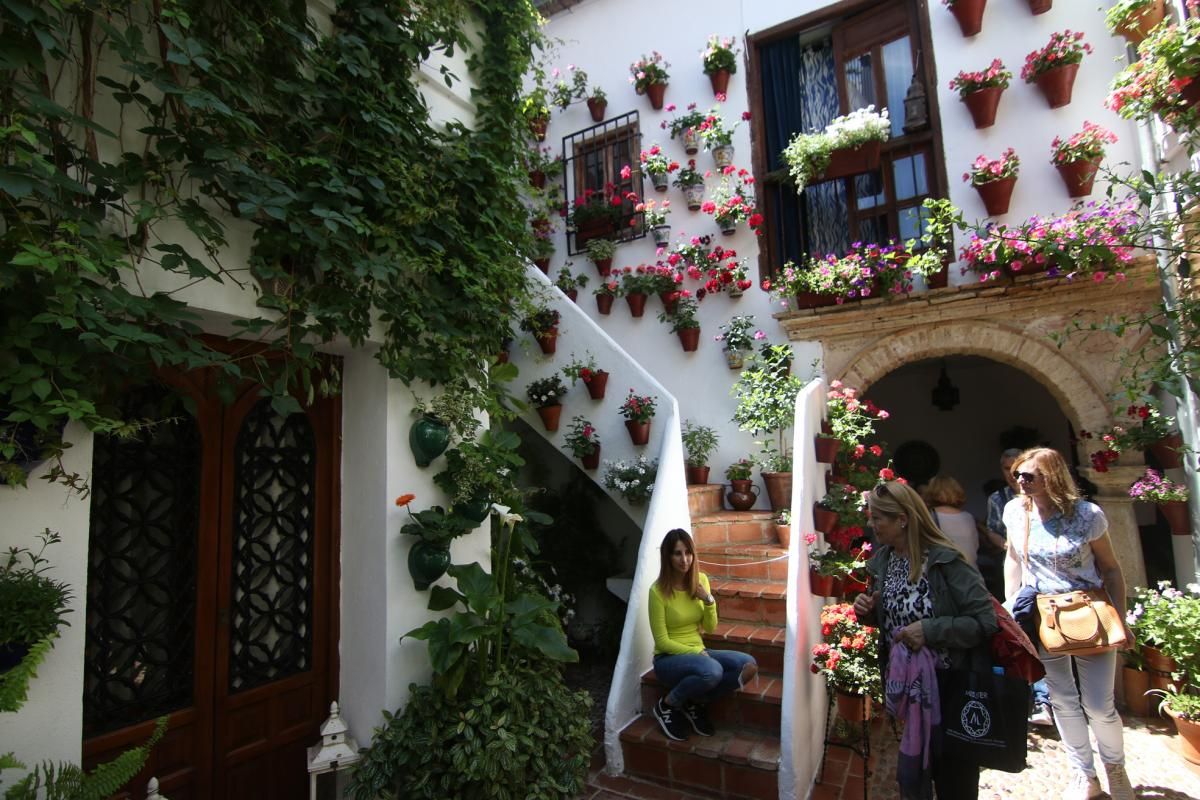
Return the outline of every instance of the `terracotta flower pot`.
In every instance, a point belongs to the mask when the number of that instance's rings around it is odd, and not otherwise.
[[[830,153],[830,159],[829,163],[823,172],[821,180],[828,180],[860,174],[871,171],[879,166],[881,158],[881,141],[875,140],[854,148],[845,148],[834,150]]]
[[[545,430],[549,432],[555,432],[558,430],[562,409],[561,403],[549,406],[536,408],[543,423]]]
[[[650,101],[651,105],[654,110],[661,110],[663,107],[665,92],[668,84],[662,83],[650,84],[646,89],[646,94]]]
[[[814,527],[818,530],[824,533],[828,533],[833,532],[836,528],[838,518],[838,514],[818,505],[814,504]]]
[[[1052,9],[1053,0],[1028,0],[1030,10],[1033,15],[1039,15],[1047,12]]]
[[[665,291],[657,294],[663,306],[664,311],[668,314],[674,313],[676,304],[680,296],[680,291]]]
[[[1004,91],[1002,87],[987,87],[971,93],[962,98],[962,101],[969,111],[971,115],[976,129],[984,129],[990,127],[994,124],[999,101]]]
[[[714,96],[727,94],[727,90],[730,77],[729,71],[722,69],[709,74],[710,81]]]
[[[1174,722],[1179,735],[1180,753],[1184,759],[1194,764],[1200,764],[1200,723],[1187,720],[1177,715],[1173,710],[1168,707],[1167,712]]]
[[[695,352],[698,348],[700,333],[700,327],[688,328],[677,330],[677,335],[684,351],[687,352]]]
[[[1154,0],[1150,4],[1139,9],[1140,13],[1136,11],[1128,16],[1121,24],[1117,26],[1114,32],[1122,37],[1135,46],[1145,39],[1153,28],[1163,21],[1165,14],[1165,0]]]
[[[754,485],[752,479],[730,479],[731,491],[725,496],[732,510],[743,511],[750,509],[755,503],[758,495],[758,487]]]
[[[610,276],[612,264],[612,257],[596,260],[592,263],[594,263],[601,277],[605,277]]]
[[[707,484],[710,472],[710,467],[706,465],[704,466],[695,466],[685,465],[685,473],[687,485],[698,485]]]
[[[986,0],[957,0],[954,5],[949,8],[950,12],[955,18],[959,25],[964,37],[972,37],[979,33],[982,27],[982,19],[986,4]]]
[[[842,595],[846,597],[854,597],[861,593],[866,591],[868,587],[867,583],[852,577],[848,576],[843,579],[841,591]]]
[[[565,292],[566,296],[573,302],[577,302],[578,290],[573,288]]]
[[[546,174],[541,170],[533,170],[528,173],[530,185],[534,188],[540,189],[544,188],[546,181]]]
[[[1051,108],[1063,107],[1071,102],[1074,82],[1080,65],[1075,63],[1052,68],[1036,76],[1035,81],[1039,89],[1043,94]]]
[[[1187,501],[1171,501],[1158,504],[1158,508],[1166,520],[1173,535],[1186,536],[1191,534]]]
[[[795,297],[796,305],[798,309],[805,309],[836,305],[837,299],[835,295],[812,292],[800,292]]]
[[[553,327],[544,334],[535,336],[541,350],[545,354],[550,355],[556,353],[556,343],[558,335],[557,327]]]
[[[626,420],[625,423],[631,439],[632,444],[636,446],[643,446],[648,444],[650,431],[651,421],[639,422],[631,420]]]
[[[1168,675],[1178,669],[1175,660],[1165,655],[1159,648],[1148,645],[1143,645],[1141,649],[1147,665],[1148,670],[1159,673]]]
[[[998,216],[1008,212],[1016,178],[1006,178],[992,181],[974,186],[982,201],[989,216]]]
[[[820,597],[832,597],[832,588],[833,580],[832,576],[819,575],[815,570],[809,570],[810,592],[814,595]]]
[[[852,723],[861,722],[868,719],[869,698],[863,694],[850,694],[838,690],[836,695],[838,715],[845,720]]]
[[[598,313],[602,315],[610,315],[614,299],[613,295],[595,295]]]
[[[594,470],[598,468],[600,462],[601,446],[598,443],[592,453],[581,458],[581,463],[585,470]]]
[[[1150,445],[1149,450],[1153,455],[1160,468],[1165,469],[1176,468],[1182,466],[1182,455],[1181,451],[1183,446],[1181,433],[1175,432]]]
[[[592,374],[590,379],[584,382],[591,399],[596,400],[604,399],[609,373],[603,370],[596,370]]]
[[[927,278],[927,285],[929,289],[947,288],[948,284],[948,267],[943,267],[942,269]]]
[[[786,548],[790,547],[791,535],[791,528],[790,524],[780,524],[776,523],[774,527],[777,539],[782,547]]]
[[[1091,194],[1101,159],[1100,157],[1089,160],[1081,160],[1055,165],[1064,183],[1071,198],[1085,197]]]
[[[549,120],[549,116],[537,117],[529,120],[529,128],[532,136],[539,142],[545,141]]]
[[[636,318],[642,317],[644,313],[647,295],[643,293],[628,293],[625,297],[632,316]]]
[[[821,463],[832,464],[835,460],[842,442],[838,439],[824,436],[816,436],[814,442],[816,454],[816,460]]]
[[[592,118],[593,122],[603,122],[607,106],[607,101],[602,99],[588,98],[586,103]]]
[[[1137,716],[1149,716],[1151,711],[1151,698],[1145,694],[1150,688],[1150,676],[1148,672],[1125,666],[1122,669],[1122,679],[1124,706],[1127,713]]]
[[[762,475],[772,510],[777,511],[791,507],[793,483],[793,472],[788,471],[784,472],[763,472]]]
[[[548,271],[550,262],[550,258],[538,258],[534,260],[535,266],[537,266],[539,270],[548,275]]]

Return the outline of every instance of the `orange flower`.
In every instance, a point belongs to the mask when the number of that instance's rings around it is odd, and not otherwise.
[[[407,493],[396,498],[395,502],[395,506],[402,507],[406,506],[415,499],[415,494]]]

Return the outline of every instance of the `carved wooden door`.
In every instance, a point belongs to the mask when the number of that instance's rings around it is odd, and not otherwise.
[[[155,387],[132,393],[128,402],[146,418],[173,418],[130,440],[97,436],[94,464],[85,660],[84,753],[86,766],[109,760],[147,737],[157,716],[168,714],[170,728],[141,775],[127,787],[131,797],[141,798],[148,775],[158,776],[163,794],[175,800],[293,799],[307,796],[305,747],[317,740],[336,677],[335,527],[340,403],[322,400],[300,413],[278,415],[253,383],[243,386],[232,404],[218,402],[212,375],[201,372],[171,378],[177,392]]]

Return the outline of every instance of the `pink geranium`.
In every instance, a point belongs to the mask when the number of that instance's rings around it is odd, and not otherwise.
[[[984,155],[979,155],[974,162],[970,170],[963,174],[963,181],[968,182],[975,186],[1009,178],[1017,178],[1019,170],[1019,158],[1011,147],[1004,151],[999,159],[989,159]]]

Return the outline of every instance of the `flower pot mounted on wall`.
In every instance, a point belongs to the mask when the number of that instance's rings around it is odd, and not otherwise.
[[[629,307],[632,316],[639,318],[643,316],[647,299],[647,295],[643,293],[628,293],[625,298]]]
[[[549,116],[539,116],[529,120],[529,128],[532,135],[538,142],[544,141],[546,137],[549,120]]]
[[[528,173],[530,185],[534,188],[540,189],[544,188],[546,181],[546,176],[543,170],[532,170]]]
[[[545,430],[549,432],[553,432],[558,431],[562,408],[561,404],[554,405],[536,408],[543,423]]]
[[[982,27],[982,19],[986,4],[986,0],[956,0],[949,10],[958,23],[964,37],[972,37],[979,33]]]
[[[646,94],[649,99],[654,110],[660,110],[663,108],[665,92],[668,84],[662,83],[655,83],[646,87]]]
[[[714,95],[726,95],[730,76],[729,71],[722,69],[708,74]]]
[[[450,432],[447,426],[435,418],[428,416],[420,416],[410,428],[409,443],[417,466],[423,468],[429,466],[431,462],[445,451],[449,444]]]
[[[814,441],[816,456],[816,460],[821,463],[833,464],[840,449],[841,443],[840,439],[824,436],[817,436]]]
[[[684,351],[687,352],[695,352],[698,348],[700,333],[700,328],[688,328],[677,331],[677,335]]]
[[[1102,158],[1098,157],[1090,160],[1081,160],[1055,165],[1067,189],[1069,197],[1076,198],[1088,196],[1092,193],[1094,181]]]
[[[1165,14],[1165,0],[1153,0],[1149,4],[1135,10],[1128,15],[1122,23],[1115,28],[1114,33],[1123,37],[1131,44],[1136,45],[1148,37],[1153,28],[1163,21]]]
[[[614,299],[612,295],[595,295],[598,313],[602,315],[610,315]]]
[[[833,580],[832,576],[822,575],[810,569],[809,573],[810,593],[819,597],[828,597],[832,596],[833,586]]]
[[[1029,7],[1032,14],[1039,15],[1048,12],[1053,7],[1053,0],[1028,0]]]
[[[584,381],[587,390],[589,395],[592,400],[600,400],[604,399],[609,373],[603,370],[597,370],[592,373],[590,378]]]
[[[830,533],[835,531],[839,515],[835,512],[829,510],[819,505],[814,504],[813,514],[814,516],[814,527],[818,530],[824,533]]]
[[[1080,66],[1077,62],[1050,69],[1036,76],[1035,82],[1051,108],[1059,108],[1071,103],[1074,82]]]
[[[592,453],[581,458],[581,463],[585,470],[594,470],[598,468],[600,462],[601,446],[598,443]]]
[[[550,355],[556,353],[556,343],[558,335],[558,331],[557,326],[548,329],[544,334],[538,335],[534,335],[543,354]]]
[[[994,124],[999,101],[1004,91],[1002,87],[987,87],[963,96],[962,101],[969,111],[971,115],[976,129],[984,129],[990,127]]]
[[[1183,445],[1181,433],[1175,432],[1150,445],[1149,449],[1161,469],[1177,468],[1183,465],[1181,451]]]
[[[974,186],[982,201],[989,216],[995,216],[1004,214],[1008,212],[1016,178],[1005,178],[997,180]]]
[[[448,545],[431,543],[419,538],[411,547],[407,561],[408,568],[416,589],[422,591],[429,589],[430,585],[444,574],[450,565],[450,555]]]
[[[639,422],[632,420],[626,420],[625,423],[631,439],[632,444],[636,446],[643,446],[648,444],[651,424],[651,421],[643,422]]]
[[[1187,502],[1183,501],[1170,501],[1158,504],[1158,508],[1162,513],[1173,535],[1186,536],[1191,534]]]
[[[607,101],[602,99],[588,98],[586,102],[593,122],[603,122],[607,106]]]
[[[685,129],[682,136],[685,153],[689,155],[695,155],[699,149],[699,138],[698,134],[694,128],[689,127]]]

